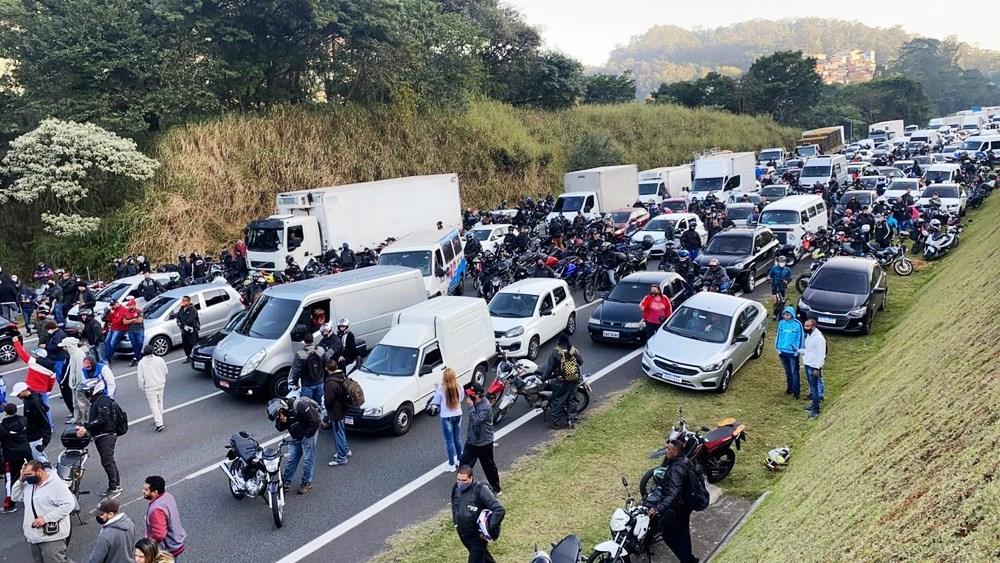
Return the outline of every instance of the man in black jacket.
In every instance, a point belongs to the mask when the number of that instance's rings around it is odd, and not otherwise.
[[[102,464],[108,479],[108,488],[103,497],[114,498],[120,495],[122,491],[120,484],[119,472],[115,459],[115,450],[117,438],[115,423],[115,408],[114,401],[107,395],[103,378],[93,378],[82,383],[84,396],[91,402],[87,421],[84,425],[76,427],[76,435],[81,438],[88,434],[92,436]]]
[[[104,337],[101,322],[95,318],[92,309],[88,308],[81,308],[78,312],[82,324],[81,335],[82,339],[88,344],[92,353],[100,360],[103,350]]]
[[[31,457],[39,462],[47,463],[48,459],[44,452],[51,438],[52,427],[48,415],[48,406],[42,402],[38,394],[30,390],[25,382],[18,382],[13,387],[12,394],[22,400],[23,411],[26,422],[26,435],[29,445]]]
[[[690,515],[691,511],[686,502],[689,474],[693,469],[684,454],[685,446],[683,440],[670,440],[667,445],[664,465],[666,473],[659,483],[660,495],[660,502],[648,511],[649,517],[660,516],[661,533],[664,541],[681,563],[696,563],[700,560],[693,556],[690,532]]]
[[[199,338],[198,334],[200,329],[200,321],[198,312],[191,302],[190,297],[185,295],[181,301],[181,307],[177,314],[176,321],[181,331],[182,344],[186,358],[182,363],[189,363],[191,353]]]
[[[689,221],[688,225],[688,229],[683,232],[680,237],[680,243],[683,249],[688,251],[692,260],[696,259],[700,251],[702,244],[700,236],[696,230],[696,221]]]
[[[494,439],[493,412],[490,402],[486,399],[484,390],[480,384],[474,382],[464,385],[465,403],[468,408],[468,412],[466,416],[467,424],[467,438],[460,459],[460,465],[474,466],[478,460],[483,464],[483,470],[494,493],[498,495],[502,493],[498,470],[494,458]]]
[[[150,272],[146,272],[144,272],[144,279],[139,282],[137,289],[144,300],[148,303],[158,295],[164,292],[166,288],[151,276]]]
[[[8,464],[9,476],[20,475],[21,468],[31,456],[27,434],[27,417],[17,414],[17,406],[13,403],[6,403],[3,410],[3,418],[0,422],[0,452],[4,461]],[[13,506],[5,503],[0,509],[2,513],[12,512]]]
[[[301,495],[308,493],[311,489],[314,472],[316,441],[321,422],[321,411],[317,402],[304,396],[294,400],[282,398],[271,399],[267,406],[269,419],[275,422],[275,428],[280,432],[288,432],[292,440],[289,444],[289,454],[288,461],[283,471],[283,479],[285,490],[289,489],[300,460],[303,462],[303,478],[297,493]]]
[[[468,563],[496,563],[488,550],[488,542],[499,537],[501,523],[505,515],[505,509],[496,498],[490,488],[475,480],[473,468],[467,465],[463,465],[458,468],[456,482],[452,489],[451,500],[453,522],[460,540],[469,552]],[[487,509],[490,513],[485,532],[479,526],[480,514]]]
[[[548,411],[550,426],[555,429],[564,428],[564,421],[571,428],[575,425],[578,406],[576,399],[576,390],[581,376],[580,369],[583,363],[583,359],[579,351],[572,346],[568,335],[562,332],[559,336],[557,346],[553,351],[544,369],[543,378],[546,382],[551,382],[553,392]],[[564,366],[568,361],[576,364],[576,373],[567,375],[564,371]]]
[[[90,290],[85,282],[81,280],[76,283],[76,304],[83,309],[83,307],[92,308],[96,305],[96,298],[92,290]]]
[[[341,341],[340,353],[337,361],[341,369],[346,370],[348,366],[357,361],[357,347],[355,335],[350,330],[350,321],[346,318],[339,318],[337,326],[337,336]]]

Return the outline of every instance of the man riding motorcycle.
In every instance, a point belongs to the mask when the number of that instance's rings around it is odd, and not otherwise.
[[[711,259],[708,268],[703,275],[703,287],[711,291],[726,291],[732,283],[725,269],[721,267],[720,262],[716,259]]]

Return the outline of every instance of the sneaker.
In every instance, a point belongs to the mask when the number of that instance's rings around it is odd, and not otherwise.
[[[187,364],[185,363],[190,363],[190,361],[191,361],[189,357],[186,357],[183,361],[182,359],[182,363]]]
[[[447,465],[446,470],[448,472],[456,472],[457,470],[457,465],[453,464],[449,462]]]
[[[351,458],[353,454],[354,453],[350,450],[349,449],[346,455],[347,458]]]
[[[122,494],[123,489],[120,485],[115,487],[110,487],[104,492],[103,497],[111,499],[116,498]]]
[[[165,428],[165,426],[164,425],[160,425],[155,427],[155,432],[162,432]]]
[[[75,417],[72,415],[67,415],[65,419],[65,424],[73,424],[77,421],[75,421]]]
[[[312,487],[311,483],[305,482],[300,485],[300,486],[297,491],[297,494],[301,495],[305,495],[306,494],[310,491]]]
[[[347,459],[346,459],[335,457],[330,461],[328,462],[328,466],[332,466],[331,467],[344,465],[347,463]]]
[[[495,497],[499,498],[499,497],[503,495],[503,490],[501,489],[502,490],[497,490],[495,493]]]
[[[284,482],[282,486],[283,491],[286,493],[290,491],[291,486],[288,482]]]
[[[16,506],[12,506],[9,508],[0,508],[0,514],[11,514],[17,512],[17,508]]]
[[[134,360],[134,359],[130,361],[129,366],[129,367],[133,367],[137,366],[137,360]]]

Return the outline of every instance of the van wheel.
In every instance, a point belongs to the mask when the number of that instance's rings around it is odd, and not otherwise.
[[[577,327],[576,316],[575,312],[570,314],[565,330],[566,335],[573,335],[575,332]]]
[[[149,344],[152,351],[155,356],[165,356],[170,351],[171,345],[170,341],[166,336],[160,335],[152,339]]]
[[[539,353],[540,346],[539,337],[536,335],[529,341],[527,353],[527,359],[534,361],[538,357]]]
[[[396,410],[394,415],[392,431],[397,436],[401,436],[405,434],[409,431],[412,424],[412,420],[414,415],[413,406],[409,403],[405,403]]]
[[[472,376],[472,381],[477,384],[484,387],[486,386],[486,380],[487,376],[488,368],[485,364],[478,364],[474,370]]]
[[[269,396],[272,398],[283,398],[289,393],[288,382],[288,370],[283,370],[272,376],[267,386]]]

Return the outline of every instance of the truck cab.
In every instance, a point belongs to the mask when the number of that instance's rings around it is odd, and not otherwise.
[[[550,219],[562,213],[568,219],[572,219],[576,214],[581,213],[587,218],[591,219],[601,214],[602,210],[599,204],[598,196],[596,192],[570,192],[559,195],[554,202],[552,210],[547,218]]]
[[[285,257],[291,255],[299,265],[305,264],[311,256],[319,256],[323,254],[319,225],[315,216],[289,215],[273,215],[267,218],[250,222],[247,228],[246,240],[249,265],[251,269],[281,270],[285,269]]]
[[[807,144],[805,145],[800,145],[795,147],[795,155],[801,158],[811,158],[820,155],[820,147],[816,144]]]

